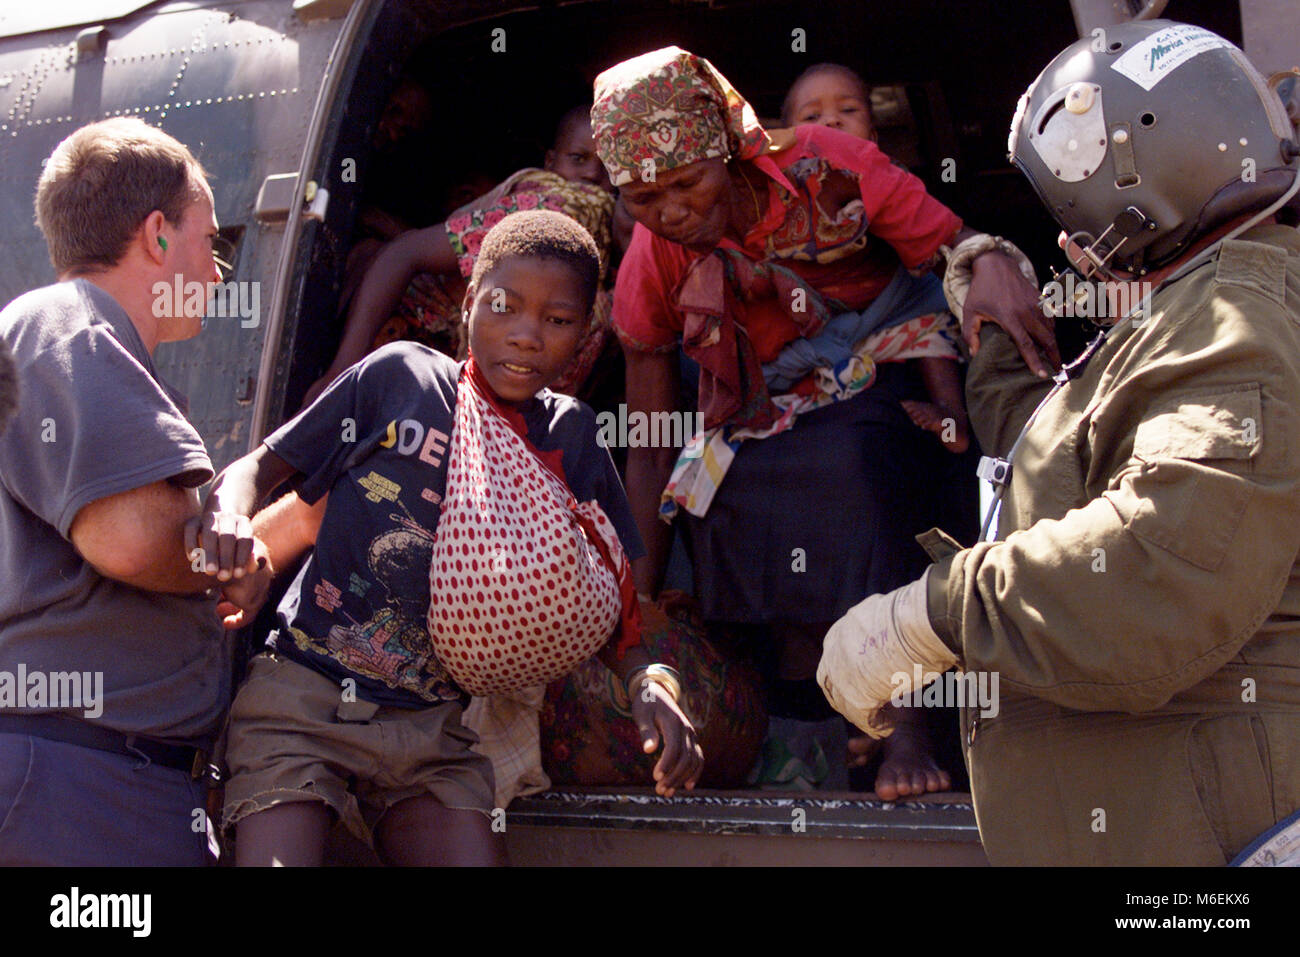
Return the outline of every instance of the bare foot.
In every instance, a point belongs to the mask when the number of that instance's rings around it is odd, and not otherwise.
[[[935,760],[929,735],[923,725],[923,716],[907,709],[896,709],[896,726],[894,732],[884,740],[884,758],[877,773],[874,788],[877,797],[884,801],[893,801],[901,797],[920,795],[928,792],[945,791],[951,789],[951,776],[939,767]]]
[[[869,763],[881,746],[881,740],[872,738],[866,735],[857,735],[848,738],[849,768],[865,767]],[[850,734],[857,730],[850,727]]]
[[[943,406],[934,403],[909,400],[902,400],[901,404],[911,420],[918,427],[936,434],[947,449],[954,454],[964,453],[969,446],[969,431],[965,414],[957,414]]]

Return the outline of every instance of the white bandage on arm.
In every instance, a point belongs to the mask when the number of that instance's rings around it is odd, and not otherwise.
[[[848,611],[827,633],[816,677],[831,706],[872,737],[887,737],[893,727],[880,711],[893,696],[911,693],[915,665],[920,664],[922,673],[941,673],[957,662],[957,656],[944,645],[930,624],[927,605],[927,571],[919,580],[888,593],[871,596]]]
[[[1033,285],[1037,287],[1036,274],[1032,264],[1022,251],[1011,242],[1000,237],[982,233],[965,239],[953,248],[942,246],[941,251],[948,261],[943,280],[943,290],[950,310],[960,322],[963,318],[963,309],[971,284],[974,260],[988,252],[997,251],[1010,256],[1017,264],[1022,274]]]

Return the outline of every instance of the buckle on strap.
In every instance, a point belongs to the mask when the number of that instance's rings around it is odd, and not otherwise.
[[[987,456],[982,456],[976,470],[977,477],[988,482],[995,487],[1004,486],[1009,484],[1011,472],[1011,463],[1005,459]]]
[[[200,780],[209,774],[208,759],[208,752],[204,749],[187,745],[170,745],[137,735],[120,735],[120,752],[144,758],[153,765],[187,773],[192,780]],[[111,751],[119,748],[105,747],[98,744],[89,744],[89,746]]]

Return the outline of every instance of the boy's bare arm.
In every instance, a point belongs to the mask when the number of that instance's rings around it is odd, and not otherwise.
[[[310,507],[294,493],[290,493],[256,514],[251,523],[251,532],[255,558],[262,558],[257,574],[247,574],[223,584],[218,612],[226,628],[231,629],[242,627],[252,622],[269,595],[271,581],[279,570],[289,566],[307,549],[314,545],[328,495]]]
[[[197,547],[201,549],[206,573],[224,582],[250,571],[254,548],[252,518],[260,503],[278,486],[295,473],[295,469],[264,445],[228,466],[217,478],[204,503],[201,515],[185,527],[185,546],[189,554]]]

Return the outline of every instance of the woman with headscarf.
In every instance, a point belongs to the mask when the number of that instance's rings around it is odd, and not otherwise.
[[[748,104],[707,60],[672,46],[623,62],[597,77],[591,121],[597,149],[637,226],[619,274],[612,317],[626,355],[629,416],[675,411],[679,404],[679,366],[698,371],[698,408],[705,430],[685,449],[630,447],[626,489],[649,554],[635,566],[637,589],[647,598],[659,590],[671,539],[665,519],[683,510],[682,526],[694,568],[694,585],[706,619],[763,641],[792,717],[815,710],[808,698],[823,636],[832,621],[867,595],[891,589],[919,575],[927,560],[913,538],[924,526],[916,486],[933,438],[910,425],[899,400],[922,397],[920,385],[896,359],[954,354],[942,288],[930,273],[950,251],[949,281],[969,281],[962,335],[976,351],[980,320],[992,320],[1011,332],[1032,368],[1045,376],[1057,358],[1055,344],[1014,246],[970,230],[872,143],[826,127],[765,131]],[[875,786],[882,799],[946,788],[951,783],[930,757],[921,722],[901,713]]]

